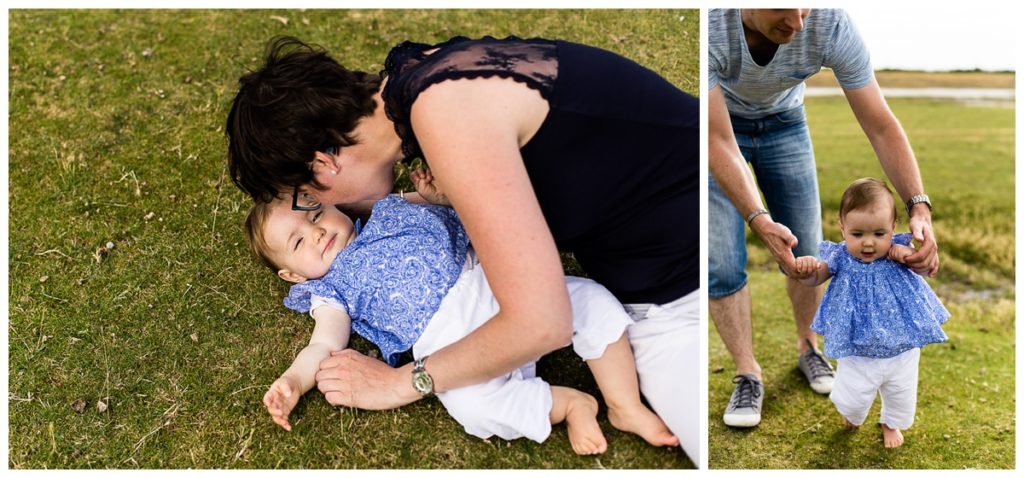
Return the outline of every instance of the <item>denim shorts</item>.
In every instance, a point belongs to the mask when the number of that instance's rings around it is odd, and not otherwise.
[[[757,119],[731,117],[732,126],[739,147],[746,161],[751,165],[759,188],[773,219],[789,227],[799,242],[793,253],[798,257],[805,255],[818,256],[818,243],[822,240],[821,211],[813,149],[805,118],[803,106]],[[709,174],[709,296],[714,299],[737,293],[747,282],[746,225],[744,219]]]

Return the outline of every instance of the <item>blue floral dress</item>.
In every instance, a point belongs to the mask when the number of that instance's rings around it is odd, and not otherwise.
[[[440,306],[441,302],[460,275],[467,256],[469,242],[467,234],[453,209],[441,206],[411,204],[395,196],[388,196],[374,205],[370,219],[354,241],[338,253],[327,273],[321,278],[293,285],[284,301],[286,307],[304,313],[310,311],[312,295],[340,304],[351,317],[353,330],[379,347],[383,358],[394,367],[401,353],[412,347]]]
[[[878,358],[893,357],[908,350],[932,343],[939,343],[948,339],[940,327],[950,315],[924,279],[905,266],[886,258],[881,258],[869,263],[862,262],[849,254],[844,241],[838,244],[823,240],[820,244],[822,260],[827,263],[832,278],[811,326],[811,330],[825,337],[825,354],[832,358],[855,356]],[[893,244],[909,245],[912,234],[898,234],[893,237]]]

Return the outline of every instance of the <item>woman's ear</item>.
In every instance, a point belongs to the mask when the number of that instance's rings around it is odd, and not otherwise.
[[[339,168],[337,156],[335,155],[320,151],[316,151],[312,167],[315,176],[319,171],[332,175],[336,175]]]
[[[296,273],[283,269],[278,271],[278,276],[282,279],[289,282],[295,283],[299,283],[306,282],[307,278]]]

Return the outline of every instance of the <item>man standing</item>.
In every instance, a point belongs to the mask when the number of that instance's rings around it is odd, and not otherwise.
[[[822,238],[820,204],[813,151],[803,109],[804,81],[824,67],[831,67],[859,123],[868,138],[885,173],[907,206],[911,231],[920,249],[906,260],[917,273],[932,276],[938,269],[937,247],[931,225],[931,205],[924,191],[916,160],[900,124],[890,110],[873,75],[868,52],[845,11],[829,9],[712,9],[709,13],[709,244],[709,306],[711,317],[736,366],[735,389],[722,417],[727,425],[747,428],[759,424],[763,390],[761,369],[753,353],[750,294],[747,287],[745,233],[746,224],[766,243],[786,276],[786,287],[796,321],[798,366],[815,392],[829,394],[834,376],[831,367],[817,348],[816,336],[809,328],[821,298],[821,288],[801,287],[793,270],[794,256],[818,255],[818,244]],[[764,196],[771,213],[761,203],[758,187]],[[746,163],[755,171],[756,183]]]

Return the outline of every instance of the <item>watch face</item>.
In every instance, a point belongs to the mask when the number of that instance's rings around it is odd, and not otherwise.
[[[433,387],[432,378],[428,374],[424,373],[416,373],[413,377],[413,385],[416,390],[422,394],[428,394],[433,392]]]

